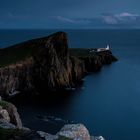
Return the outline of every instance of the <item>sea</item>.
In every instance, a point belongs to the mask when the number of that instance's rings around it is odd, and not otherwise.
[[[140,139],[140,30],[132,29],[97,29],[93,30],[61,30],[66,32],[68,36],[69,48],[95,48],[106,47],[108,43],[112,52],[118,59],[118,61],[113,63],[110,65],[104,65],[101,71],[97,73],[93,73],[85,77],[77,88],[70,92],[56,93],[50,96],[45,95],[44,91],[45,98],[38,95],[34,96],[29,95],[24,98],[13,99],[12,102],[16,105],[24,126],[28,127],[34,130],[39,130],[48,132],[54,134],[65,124],[70,123],[81,123],[85,125],[88,129],[91,135],[101,135],[107,140],[131,140]],[[0,48],[4,48],[20,42],[35,38],[42,37],[49,35],[60,30],[38,30],[0,30]]]

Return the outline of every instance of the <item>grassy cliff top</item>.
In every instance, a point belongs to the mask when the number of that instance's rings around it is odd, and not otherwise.
[[[10,47],[12,48],[1,49],[0,52],[0,67],[3,67],[8,65],[13,64],[19,61],[26,59],[26,58],[31,56],[32,52],[32,48],[28,47],[24,47],[14,48]]]
[[[97,52],[91,52],[90,53],[91,49],[85,48],[71,48],[70,47],[69,52],[71,56],[82,57],[86,57],[93,56],[97,54]]]

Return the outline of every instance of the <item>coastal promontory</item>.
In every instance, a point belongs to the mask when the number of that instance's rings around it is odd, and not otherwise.
[[[82,79],[86,74],[90,72],[99,71],[103,64],[109,64],[117,60],[112,54],[110,50],[101,52],[97,52],[95,51],[91,53],[89,49],[76,49],[68,48],[67,34],[63,32],[58,32],[47,37],[30,40],[13,46],[7,47],[9,48],[0,49],[0,95],[4,97],[11,96],[18,94],[24,91],[31,90],[37,91],[44,90],[54,90],[70,88],[75,87],[76,83]]]

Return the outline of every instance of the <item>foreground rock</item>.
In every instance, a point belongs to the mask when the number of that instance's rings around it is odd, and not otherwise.
[[[68,46],[67,37],[66,33],[62,32],[58,32],[50,36],[42,38],[27,41],[5,49],[1,49],[0,51],[0,95],[4,97],[10,96],[14,96],[19,93],[28,90],[40,91],[41,90],[55,90],[69,88],[74,87],[78,81],[80,81],[87,72],[99,71],[103,64],[109,64],[115,60],[116,60],[110,51],[106,51],[98,53],[89,53],[89,50],[87,49],[84,50],[84,54],[87,51],[86,56],[81,56],[78,54],[74,55],[71,52],[71,48],[69,51]],[[82,50],[76,49],[81,52]],[[1,60],[6,60],[2,62]],[[73,51],[76,52],[76,50]]]
[[[70,125],[66,125],[59,131],[57,135],[60,137],[65,137],[71,139],[78,139],[76,140],[81,139],[86,140],[90,140],[90,135],[88,131],[85,126],[81,125],[83,124],[78,124],[76,125],[72,124]]]
[[[105,140],[102,136],[94,137],[95,136],[90,136],[88,131],[84,125],[80,124],[65,125],[56,135],[52,135],[48,133],[40,131],[35,131],[22,129],[18,129],[13,127],[9,128],[2,128],[2,126],[0,123],[0,139],[3,140],[12,140],[10,139],[17,140]]]
[[[21,120],[17,111],[17,108],[12,104],[5,101],[0,101],[0,119],[1,125],[2,123],[4,127],[4,123],[6,128],[6,124],[9,124],[9,127],[11,127],[11,124],[15,126],[17,128],[22,128],[22,125]],[[8,128],[8,125],[7,126]]]
[[[105,140],[102,136],[98,136],[94,137],[95,136],[90,136],[90,135],[86,127],[82,124],[67,124],[69,125],[65,125],[56,135],[52,135],[41,131],[36,132],[43,138],[45,138],[45,140]]]
[[[84,125],[80,124],[68,124],[63,127],[56,135],[52,135],[45,132],[39,131],[34,131],[27,128],[23,127],[15,106],[12,104],[1,100],[0,103],[0,140],[104,140],[101,136],[99,137],[91,137],[87,129]]]
[[[1,100],[0,103],[0,140],[104,140],[101,136],[99,137],[91,137],[87,129],[84,125],[80,124],[68,124],[63,127],[56,135],[52,135],[45,132],[39,131],[34,131],[27,128],[22,127],[22,124],[17,111],[16,107],[12,104]]]

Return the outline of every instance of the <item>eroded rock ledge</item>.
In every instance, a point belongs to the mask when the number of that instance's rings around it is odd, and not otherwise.
[[[111,51],[107,51],[96,53],[90,54],[88,49],[81,50],[79,49],[73,51],[73,49],[68,49],[67,37],[66,33],[62,32],[58,32],[50,36],[42,38],[27,41],[5,49],[0,49],[0,60],[4,60],[0,62],[0,95],[4,97],[9,96],[15,95],[23,91],[29,90],[33,90],[37,91],[42,90],[53,90],[69,88],[74,87],[77,81],[81,80],[87,72],[99,71],[103,64],[109,64],[113,61],[118,60],[112,55]],[[86,54],[87,55],[83,55],[79,54],[79,52]]]

